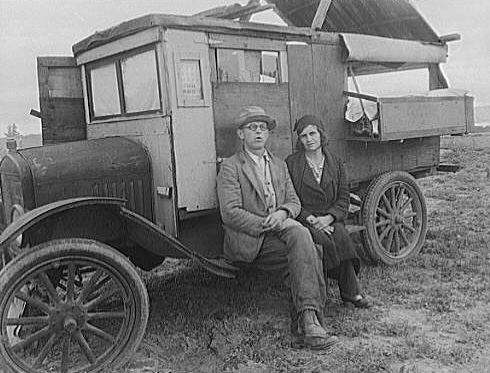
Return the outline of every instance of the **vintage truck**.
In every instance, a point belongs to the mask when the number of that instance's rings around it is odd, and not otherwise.
[[[149,310],[146,288],[134,265],[147,270],[160,265],[166,257],[192,258],[215,274],[232,277],[238,269],[220,259],[222,233],[214,183],[221,159],[232,154],[238,146],[232,120],[244,105],[260,105],[278,121],[269,148],[282,158],[292,152],[295,140],[291,128],[297,118],[307,113],[317,114],[327,124],[330,147],[346,161],[349,185],[355,195],[351,225],[362,235],[366,259],[395,265],[417,253],[423,245],[427,229],[427,211],[422,193],[415,180],[439,168],[440,135],[466,133],[472,127],[472,97],[450,91],[438,63],[446,62],[448,37],[438,37],[409,2],[389,0],[318,1],[312,11],[293,1],[272,1],[267,6],[252,2],[244,7],[214,10],[195,16],[153,14],[133,19],[87,37],[73,46],[73,57],[38,57],[38,71],[43,147],[16,150],[15,143],[9,143],[9,151],[0,164],[0,176],[4,218],[8,225],[0,236],[1,263],[0,280],[0,366],[15,372],[84,372],[107,371],[123,364],[137,348],[145,331]],[[431,94],[404,97],[378,97],[348,90],[348,82],[361,75],[410,70],[426,70]],[[289,25],[283,26],[247,22],[245,17],[272,4]],[[361,99],[361,116],[350,122],[345,119],[347,104]],[[366,115],[369,101],[376,114]]]

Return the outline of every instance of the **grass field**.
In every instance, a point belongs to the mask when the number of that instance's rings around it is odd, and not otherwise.
[[[406,373],[490,372],[490,170],[490,141],[466,144],[451,140],[448,147],[442,151],[445,161],[460,164],[463,168],[455,174],[437,174],[418,181],[425,194],[429,215],[429,228],[425,245],[418,256],[398,266],[364,266],[361,275],[362,285],[375,304],[372,310],[359,310],[346,306],[340,301],[336,284],[329,283],[329,298],[326,317],[329,332],[340,337],[340,343],[328,352],[316,352],[292,349],[290,345],[287,291],[281,284],[261,273],[243,273],[235,280],[218,278],[186,262],[170,261],[154,272],[145,274],[151,300],[150,320],[144,342],[135,358],[125,367],[125,371],[142,373],[197,372],[201,373],[226,371],[246,373],[279,372],[383,372]]]

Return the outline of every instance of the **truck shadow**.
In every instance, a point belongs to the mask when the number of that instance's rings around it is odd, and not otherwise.
[[[288,315],[287,299],[288,290],[280,279],[262,271],[251,268],[243,268],[234,279],[221,278],[206,271],[188,260],[171,262],[170,267],[175,266],[174,270],[166,273],[161,271],[153,271],[145,276],[150,299],[151,308],[150,319],[162,317],[168,321],[189,317],[195,321],[187,320],[192,325],[197,319],[199,323],[213,320],[218,321],[233,317],[250,316],[259,312],[263,312],[272,305],[277,305],[273,311],[276,315],[281,314]],[[168,264],[164,262],[163,267]]]

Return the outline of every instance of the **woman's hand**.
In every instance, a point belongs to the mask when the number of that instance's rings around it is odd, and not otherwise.
[[[316,217],[312,215],[308,216],[306,220],[310,224],[315,228],[324,232],[329,235],[333,234],[334,228],[331,224],[335,221],[334,217],[330,214],[325,215],[327,216],[320,216]]]

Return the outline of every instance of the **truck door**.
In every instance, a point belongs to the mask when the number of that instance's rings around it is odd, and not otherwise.
[[[204,33],[179,30],[167,30],[165,37],[170,78],[172,115],[173,151],[174,152],[178,207],[181,212],[191,212],[211,209],[216,207],[216,193],[215,189],[216,169],[216,154],[214,140],[213,115],[211,101],[211,94],[210,71],[207,38]]]
[[[42,135],[43,145],[52,144],[86,139],[85,112],[84,107],[80,69],[76,64],[75,58],[69,57],[38,57],[37,62],[40,106],[42,127]]]

